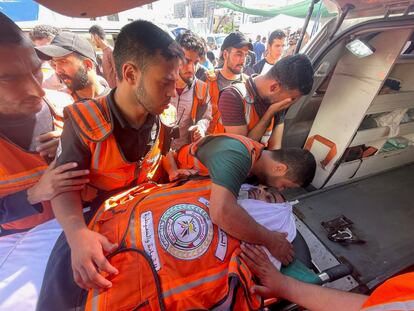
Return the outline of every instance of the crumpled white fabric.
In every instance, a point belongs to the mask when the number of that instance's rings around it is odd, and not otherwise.
[[[5,311],[18,311],[23,310],[28,311],[35,310],[43,279],[48,259],[57,239],[62,231],[61,227],[56,220],[51,220],[34,228],[29,231],[5,236],[0,238],[0,310]]]
[[[406,113],[408,109],[404,108],[405,109],[397,109],[390,112],[384,113],[382,113],[378,115],[373,117],[373,118],[377,124],[378,127],[386,127],[386,126],[390,128],[389,137],[393,137],[398,135],[399,134],[400,124]]]
[[[296,236],[296,228],[295,221],[292,210],[292,206],[289,202],[279,203],[269,203],[258,200],[246,199],[238,200],[239,205],[257,222],[271,231],[285,232],[288,234],[287,239],[291,243]],[[279,270],[281,266],[281,262],[271,255],[267,248],[263,247],[273,265]]]

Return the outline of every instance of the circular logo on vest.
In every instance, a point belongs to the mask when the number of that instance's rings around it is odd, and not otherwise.
[[[207,212],[199,206],[192,204],[179,204],[171,207],[162,215],[158,227],[158,234],[162,247],[169,253],[178,259],[191,260],[199,257],[205,253],[211,244],[213,237],[213,225]]]

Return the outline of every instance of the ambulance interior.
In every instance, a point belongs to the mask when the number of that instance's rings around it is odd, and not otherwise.
[[[414,54],[410,54],[414,45],[413,18],[386,27],[382,24],[356,27],[342,36],[315,62],[315,82],[312,94],[296,103],[288,113],[285,122],[284,147],[305,147],[313,153],[317,161],[317,172],[311,186],[306,189],[289,192],[287,196],[300,200],[295,207],[298,229],[304,237],[311,251],[313,262],[322,271],[337,262],[348,262],[355,272],[337,287],[348,290],[360,286],[363,290],[371,289],[387,278],[414,265],[414,211],[413,204],[414,174]],[[357,39],[365,43],[371,51],[371,55],[359,58],[346,47]],[[326,226],[322,222],[336,223],[339,229],[343,224],[344,240],[333,241]]]

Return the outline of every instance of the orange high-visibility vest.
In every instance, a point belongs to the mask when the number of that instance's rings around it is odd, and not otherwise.
[[[206,83],[198,79],[197,79],[195,83],[194,89],[193,100],[193,104],[191,110],[191,117],[192,123],[194,126],[201,117],[200,112],[203,105],[208,105],[211,103],[207,103],[208,88]]]
[[[250,89],[246,85],[246,83],[233,83],[230,87],[237,91],[241,97],[244,111],[244,115],[247,125],[248,131],[251,131],[257,124],[261,119],[256,110],[254,104],[255,99]],[[274,122],[273,117],[261,140],[262,143],[266,144],[270,137],[273,129]],[[214,133],[225,133],[225,128],[223,124],[220,111],[218,111],[218,120],[215,128]]]
[[[220,133],[224,133],[224,131],[217,131],[216,128],[219,122],[220,116],[218,106],[219,98],[221,90],[219,88],[217,80],[218,76],[219,70],[214,70],[213,72],[209,71],[206,72],[206,80],[208,87],[209,92],[212,111],[212,119],[208,128],[207,133],[208,134]],[[245,83],[249,77],[242,73],[241,76],[241,83]]]
[[[3,197],[31,187],[37,183],[47,168],[47,164],[44,160],[38,153],[34,153],[24,150],[4,137],[0,136],[0,147],[1,151],[0,156],[0,197]],[[1,225],[2,228],[7,230],[20,229],[29,229],[54,217],[51,207],[50,202],[42,202],[43,212]]]
[[[223,136],[235,139],[241,142],[247,148],[250,153],[252,161],[251,168],[259,158],[264,147],[263,145],[251,139],[244,136],[234,134],[226,133],[220,134],[210,135],[198,141],[188,145],[183,146],[175,155],[176,164],[179,169],[193,169],[197,170],[199,175],[205,176],[209,175],[208,169],[197,159],[196,154],[197,150],[204,144],[217,137]]]
[[[44,159],[36,152],[26,151],[6,138],[0,135],[0,198],[29,188],[36,184],[39,180],[48,166]],[[1,225],[2,228],[7,230],[22,229],[29,229],[46,221],[54,217],[49,200],[46,202],[42,202],[43,209],[42,213],[37,214],[30,216],[11,222]],[[44,100],[51,112],[53,119],[54,130],[62,130],[63,122],[63,115],[56,110],[55,102],[60,97],[50,97],[50,92],[46,92]],[[56,95],[61,95],[61,92],[52,92]]]
[[[414,310],[414,273],[407,273],[390,279],[376,289],[366,301],[362,307],[361,311],[410,311]]]
[[[218,105],[219,93],[220,93],[217,80],[217,77],[219,70],[215,70],[212,72],[207,71],[206,74],[206,81],[208,85],[208,88],[209,92],[212,111],[212,118],[210,122],[209,127],[206,134],[210,134],[214,133],[214,130],[218,121]]]
[[[105,291],[89,290],[85,310],[108,311],[119,310],[212,310],[216,308],[240,310],[256,310],[263,306],[261,298],[250,293],[249,288],[254,284],[252,273],[240,257],[239,241],[227,234],[212,223],[208,213],[211,182],[206,179],[188,182],[183,185],[176,184],[139,186],[105,202],[89,225],[91,229],[104,235],[113,243],[118,243],[119,248],[107,256],[109,262],[119,270],[119,275],[109,276],[113,286]]]
[[[151,132],[152,141],[150,150],[144,155],[140,161],[134,162],[130,162],[126,160],[116,141],[113,131],[113,124],[111,112],[106,97],[102,97],[98,99],[92,99],[82,100],[70,106],[65,108],[65,115],[73,121],[72,123],[77,130],[81,139],[89,149],[91,153],[90,174],[88,178],[90,181],[89,186],[82,194],[82,198],[86,201],[92,200],[96,195],[98,190],[109,191],[135,184],[143,183],[154,179],[161,160],[162,140],[164,131],[164,127],[158,122],[155,123]]]

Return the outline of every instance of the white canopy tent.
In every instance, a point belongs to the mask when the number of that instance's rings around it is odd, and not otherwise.
[[[249,23],[240,25],[240,31],[246,34],[250,37],[254,37],[260,34],[260,35],[268,37],[271,32],[277,29],[285,30],[286,28],[290,28],[290,31],[293,32],[300,28],[302,28],[305,20],[306,19],[294,17],[282,14],[277,16],[263,22],[257,23]],[[311,19],[307,29],[310,34],[314,23]]]

